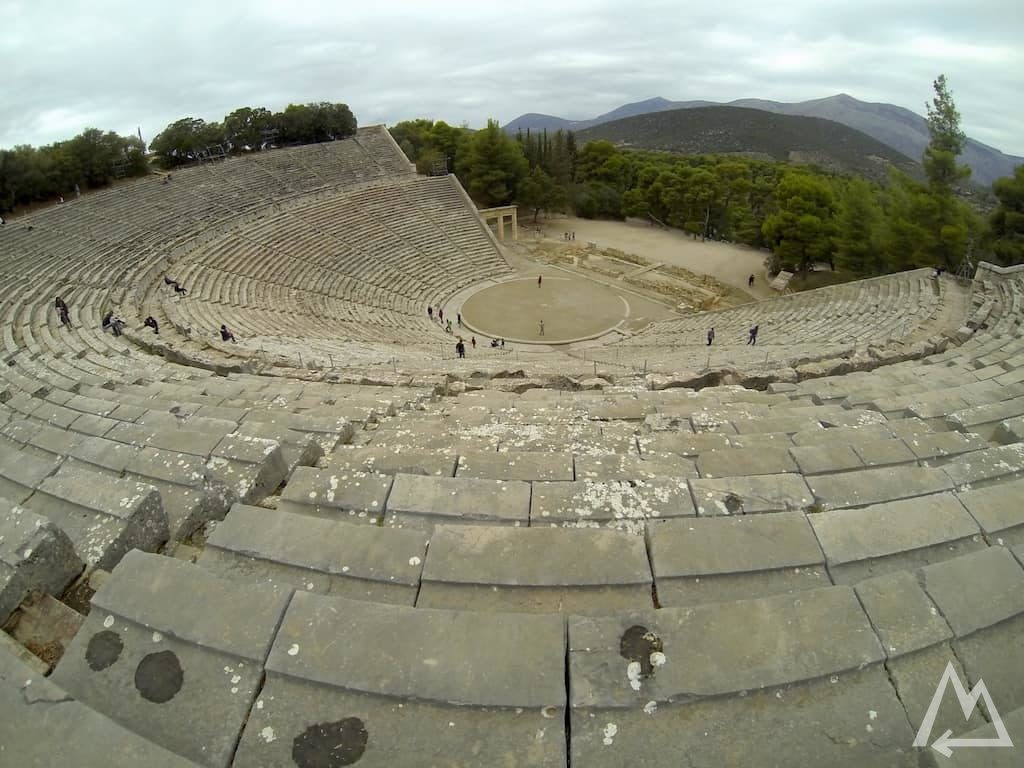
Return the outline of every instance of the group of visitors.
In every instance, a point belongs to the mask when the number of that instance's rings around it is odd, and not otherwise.
[[[759,325],[756,324],[748,329],[748,336],[747,345],[756,345],[757,336],[759,331]],[[706,339],[707,337],[707,346],[711,346],[715,339],[715,330],[712,326],[707,332]]]
[[[573,231],[571,232],[567,231],[563,233],[563,240],[568,241],[575,241],[575,232]]]

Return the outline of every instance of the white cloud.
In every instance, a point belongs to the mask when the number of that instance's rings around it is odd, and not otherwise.
[[[426,117],[479,126],[490,116],[505,122],[526,111],[546,112],[576,119],[590,117],[628,102],[653,97],[723,101],[749,97],[796,101],[844,92],[865,100],[890,102],[922,113],[935,75],[947,74],[969,135],[1012,153],[1024,155],[1024,140],[1018,126],[1024,121],[1024,55],[1020,45],[1024,24],[1018,0],[982,0],[969,6],[950,0],[865,0],[856,4],[803,0],[775,5],[727,0],[701,6],[661,0],[565,0],[499,5],[470,1],[348,3],[296,0],[288,3],[109,0],[89,4],[51,0],[0,1],[0,68],[5,74],[0,109],[0,146],[44,143],[72,136],[88,125],[129,133],[139,124],[148,139],[177,117],[194,116],[216,121],[238,106],[281,108],[291,101],[328,100],[347,101],[362,124]]]

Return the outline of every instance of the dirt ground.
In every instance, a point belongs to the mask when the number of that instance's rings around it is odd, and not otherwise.
[[[554,217],[540,220],[539,224],[544,237],[560,242],[564,231],[575,232],[577,244],[595,243],[599,248],[613,248],[641,256],[649,260],[682,267],[695,272],[708,274],[726,284],[747,292],[755,298],[772,298],[779,295],[768,286],[764,265],[767,252],[744,246],[712,241],[702,242],[676,231],[662,229],[639,220],[632,219],[622,222],[582,219],[574,217]],[[532,228],[532,219],[520,219],[527,234]],[[749,289],[747,284],[750,273],[755,275],[754,287]]]

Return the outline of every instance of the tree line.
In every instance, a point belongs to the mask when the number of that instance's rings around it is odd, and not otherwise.
[[[77,186],[80,190],[99,188],[120,177],[143,175],[149,171],[143,142],[136,136],[123,136],[93,128],[88,128],[72,139],[36,148],[29,145],[20,145],[8,150],[0,150],[0,210],[11,210],[16,207],[71,194]]]
[[[170,124],[152,140],[150,147],[155,159],[163,168],[168,169],[189,163],[207,156],[213,151],[220,155],[256,151],[272,147],[319,142],[345,138],[356,133],[357,122],[349,107],[343,103],[320,102],[304,104],[289,104],[283,111],[274,112],[264,107],[244,107],[236,109],[224,117],[222,121],[207,122],[199,118],[187,117]]]
[[[148,149],[140,138],[88,128],[72,139],[40,147],[20,145],[8,150],[0,150],[0,211],[68,195],[77,187],[81,190],[103,187],[118,178],[146,175],[151,170],[151,160],[163,169],[172,169],[215,153],[219,156],[259,150],[274,146],[325,141],[348,137],[356,132],[357,122],[348,106],[342,103],[319,102],[306,104],[291,104],[279,113],[260,107],[245,107],[234,110],[217,123],[189,117],[175,121],[154,137]]]
[[[440,167],[455,172],[475,202],[486,207],[516,202],[536,218],[541,211],[570,212],[585,218],[651,218],[699,237],[726,240],[772,250],[773,268],[804,272],[819,261],[864,277],[923,266],[957,268],[965,256],[1007,264],[1024,263],[1024,166],[992,185],[997,207],[988,218],[970,206],[957,192],[970,170],[955,163],[965,141],[958,113],[944,75],[933,83],[935,94],[927,109],[931,141],[922,158],[923,180],[894,170],[887,185],[806,166],[735,156],[689,156],[672,153],[621,149],[606,141],[591,141],[578,148],[572,132],[525,132],[509,137],[494,120],[478,131],[427,120],[398,122],[391,134],[423,174]]]

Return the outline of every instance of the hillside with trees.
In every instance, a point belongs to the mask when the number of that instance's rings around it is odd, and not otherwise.
[[[572,212],[584,218],[644,218],[683,230],[695,237],[725,240],[771,250],[774,268],[807,273],[815,263],[828,263],[848,278],[926,266],[956,269],[965,256],[1006,264],[1024,262],[1024,170],[993,185],[999,206],[987,222],[956,193],[970,172],[956,161],[965,144],[958,114],[944,76],[934,81],[935,97],[927,112],[932,139],[918,164],[873,144],[873,140],[843,129],[837,146],[828,151],[845,170],[789,162],[792,133],[757,139],[772,152],[689,153],[622,146],[600,138],[583,141],[592,131],[522,131],[505,137],[493,121],[480,132],[425,120],[402,122],[391,128],[395,138],[422,173],[453,170],[481,207],[517,202],[534,221],[543,212]],[[737,130],[715,138],[711,145],[720,149],[744,134]],[[681,118],[668,111],[659,115],[674,124]],[[882,152],[882,160],[862,158],[874,151]],[[852,172],[848,166],[871,169],[866,175]],[[785,116],[769,115],[772,127]],[[735,110],[741,117],[756,110]],[[702,114],[700,109],[689,109],[687,115]]]
[[[710,106],[649,113],[603,123],[576,133],[579,141],[606,140],[621,146],[677,152],[685,154],[737,154],[814,165],[826,170],[857,174],[880,181],[887,177],[892,167],[913,175],[921,173],[918,164],[886,145],[856,130],[835,122],[818,118],[778,114],[761,110],[735,107]]]

